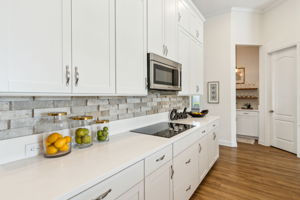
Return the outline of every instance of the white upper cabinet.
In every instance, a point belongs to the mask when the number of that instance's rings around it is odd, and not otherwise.
[[[147,93],[146,83],[147,71],[147,19],[146,0],[116,0],[116,90],[117,94],[128,95],[146,95]]]
[[[148,52],[155,53],[162,56],[166,57],[172,60],[177,60],[177,24],[176,20],[177,12],[176,0],[149,0],[148,3]]]
[[[190,26],[191,22],[190,17],[190,11],[184,0],[179,0],[178,3],[178,15],[177,17],[178,25],[184,29],[185,31],[190,32]]]
[[[114,57],[115,52],[114,45],[115,47],[114,12],[114,1],[108,0],[72,0],[72,49],[74,85],[73,90],[74,93],[89,94],[107,94],[115,92],[115,64]]]
[[[191,39],[190,46],[190,68],[191,66],[190,75],[191,84],[190,87],[190,94],[195,95],[199,95],[203,94],[203,83],[204,85],[203,78],[204,80],[203,73],[204,69],[203,68],[203,48],[202,44],[196,41],[192,40]]]
[[[1,0],[0,11],[1,15],[0,42],[0,92],[23,93],[69,93],[71,90],[71,81],[68,73],[71,67],[70,42],[71,37],[70,30],[70,4],[70,0],[42,0],[28,0],[24,1],[20,0]]]
[[[189,35],[185,32],[181,30],[179,30],[178,39],[178,62],[182,64],[182,91],[178,93],[180,94],[178,95],[189,95],[190,93],[191,82],[190,77],[191,71],[190,62],[190,39]]]
[[[198,16],[194,15],[192,15],[191,18],[191,33],[194,37],[195,38],[200,42],[203,43],[203,22]]]

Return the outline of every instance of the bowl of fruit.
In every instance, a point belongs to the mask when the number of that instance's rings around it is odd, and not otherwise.
[[[43,136],[43,142],[44,152],[44,156],[48,158],[57,157],[63,156],[69,154],[71,151],[71,136],[68,134],[63,134],[56,132],[52,133],[45,133]]]
[[[192,111],[188,113],[190,116],[197,118],[202,118],[206,116],[208,114],[208,110],[203,110],[200,112],[194,112]]]

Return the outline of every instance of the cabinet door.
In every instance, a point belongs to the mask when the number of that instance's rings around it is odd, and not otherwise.
[[[70,13],[71,4],[70,0],[28,0],[24,1],[20,0],[1,0],[0,11],[1,15],[0,40],[0,92],[33,93],[70,93],[71,89],[70,84],[67,84],[66,69],[71,66],[70,44],[71,40],[70,27],[71,22]]]
[[[178,3],[178,15],[177,22],[178,20],[178,25],[188,32],[190,32],[190,14],[191,16],[189,9],[184,1],[185,0],[179,0]]]
[[[174,176],[173,180],[174,188],[174,200],[188,200],[196,189],[198,185],[199,181],[198,158],[198,145],[197,143],[192,146],[174,158]]]
[[[178,94],[181,95],[188,95],[190,94],[191,82],[190,75],[191,77],[190,66],[190,50],[189,52],[190,44],[190,37],[186,32],[181,29],[179,30],[178,39],[178,59],[180,64],[181,62],[182,66],[182,91]]]
[[[154,53],[163,56],[165,56],[164,43],[164,0],[148,0],[148,48],[148,52]]]
[[[142,182],[140,183],[139,184],[135,186],[124,194],[115,200],[144,200],[144,183]]]
[[[203,41],[203,22],[199,17],[195,15],[191,15],[191,33],[196,40],[202,43]]]
[[[190,63],[191,69],[190,68],[191,76],[191,94],[194,95],[199,95],[203,94],[203,45],[194,40],[191,40],[190,47],[190,59],[191,65]]]
[[[170,160],[169,162],[164,165],[155,171],[147,177],[146,176],[145,183],[145,200],[157,200],[161,199],[166,200],[173,200],[173,195],[172,197],[173,192],[172,188],[173,188],[171,176],[172,176],[172,164]]]
[[[134,95],[147,95],[146,80],[147,60],[146,53],[147,55],[146,42],[146,0],[116,0],[116,78],[116,86],[117,94]]]
[[[208,160],[208,148],[209,148],[207,139],[208,139],[207,135],[205,136],[199,140],[198,145],[199,150],[198,151],[198,157],[199,175],[199,185],[207,174],[209,165]]]
[[[177,61],[177,35],[177,7],[176,0],[164,0],[165,4],[164,13],[164,39],[166,47],[166,57],[172,60]]]
[[[73,67],[74,83],[73,92],[75,93],[88,94],[115,93],[115,68],[114,55],[115,47],[114,49],[115,33],[114,28],[115,24],[114,19],[114,1],[108,0],[72,0],[72,36],[73,42],[72,46],[73,54]]]
[[[237,134],[242,135],[257,137],[258,137],[258,114],[256,113],[246,112],[242,112],[242,113],[237,115]]]
[[[215,130],[211,131],[208,135],[208,143],[209,147],[208,151],[208,155],[209,169],[213,166],[216,160],[218,159],[219,155],[219,150],[218,135],[215,128]]]

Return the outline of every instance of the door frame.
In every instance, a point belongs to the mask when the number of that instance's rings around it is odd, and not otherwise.
[[[272,86],[271,83],[272,79],[271,68],[271,57],[272,53],[289,48],[296,47],[297,59],[297,91],[300,89],[300,42],[293,43],[277,45],[275,48],[270,48],[263,46],[260,50],[261,59],[260,61],[262,68],[260,69],[261,71],[260,81],[261,85],[260,95],[261,99],[260,104],[260,124],[263,124],[260,128],[260,139],[259,143],[267,146],[271,146],[272,142],[272,135],[271,131],[272,121],[272,116],[269,112],[269,110],[272,110],[272,95],[271,90]],[[296,120],[297,125],[296,129],[297,135],[297,157],[300,157],[300,92],[297,92],[297,108]]]

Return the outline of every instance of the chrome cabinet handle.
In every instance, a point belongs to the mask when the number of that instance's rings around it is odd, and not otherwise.
[[[180,13],[178,13],[178,22],[180,22],[182,17]]]
[[[166,57],[168,54],[168,47],[166,45]]]
[[[97,198],[94,200],[103,200],[108,194],[112,192],[112,189],[109,189],[108,191],[102,194]]]
[[[68,87],[70,83],[71,75],[69,66],[67,64],[66,69],[66,86]]]
[[[163,45],[163,55],[166,55],[166,47],[167,46]]]
[[[190,189],[191,191],[191,185],[189,185],[189,186],[186,190],[187,193]]]
[[[146,77],[145,80],[145,89],[148,89],[148,81]]]
[[[213,140],[216,140],[216,133],[214,131],[213,136]]]
[[[78,67],[75,67],[75,86],[77,87],[79,83],[79,74]]]
[[[172,180],[174,176],[174,172],[173,165],[171,165],[171,178]]]
[[[207,131],[203,130],[202,133],[203,134]]]
[[[160,161],[164,160],[165,156],[164,154],[163,156],[157,159],[156,158],[156,162],[160,162]]]
[[[273,113],[274,113],[274,110],[271,110],[268,112]]]
[[[191,159],[190,159],[184,163],[186,164],[186,165],[190,163],[191,161]]]
[[[200,35],[198,30],[196,30],[196,37],[199,38],[199,34]]]
[[[199,145],[199,153],[201,153],[202,149],[202,147],[200,143]]]
[[[198,84],[196,87],[196,92],[199,92],[200,90],[200,88]]]

